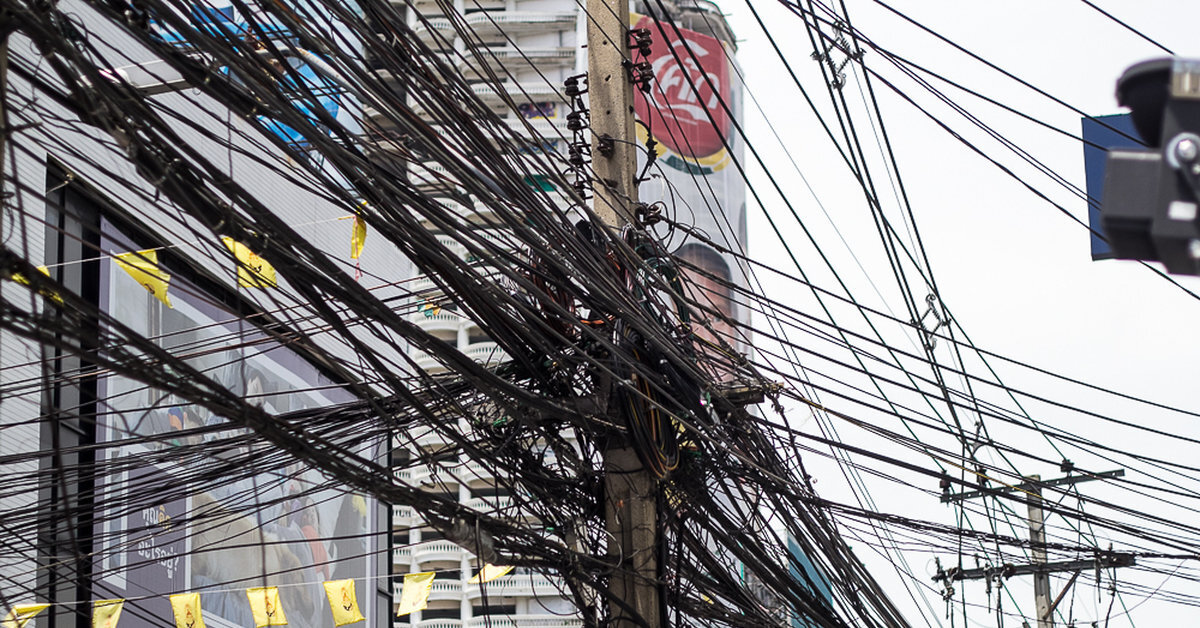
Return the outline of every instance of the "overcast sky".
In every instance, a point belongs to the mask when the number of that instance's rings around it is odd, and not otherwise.
[[[1196,411],[1195,360],[1200,354],[1200,302],[1135,262],[1090,260],[1087,230],[959,142],[877,80],[874,86],[920,234],[942,297],[970,338],[981,348],[1107,388]],[[800,216],[855,297],[862,303],[910,319],[861,190],[741,0],[722,0],[740,42],[739,59],[747,78],[745,117],[749,135]],[[1079,0],[988,2],[961,0],[897,2],[911,18],[1075,107],[1095,115],[1120,112],[1114,97],[1115,80],[1129,64],[1166,54]],[[852,25],[880,46],[1062,130],[1078,135],[1081,116],[975,61],[869,1],[848,1]],[[1083,149],[1081,143],[941,84],[953,99],[1071,183],[1084,187]],[[1200,436],[1194,421],[996,362],[1005,383],[1056,400],[1171,432]],[[864,61],[1076,218],[1087,220],[1086,204],[916,88],[876,52],[868,52]],[[1181,55],[1197,54],[1200,3],[1163,1],[1130,3],[1097,0],[1096,4]],[[1045,404],[1025,402],[1023,407],[1037,419],[1099,442],[1182,462],[1200,460],[1196,449]],[[770,1],[754,0],[793,68],[830,123],[837,124],[802,21]],[[863,107],[863,73],[851,72],[844,93],[852,108],[886,214],[910,246],[913,242]],[[785,228],[785,240],[817,285],[837,291],[837,285],[762,172],[755,168],[751,182],[762,192],[766,211]],[[879,510],[954,524],[955,512],[931,497],[870,476],[866,479]],[[1095,472],[1124,466],[1081,451],[1060,449],[1029,431],[986,423],[994,439],[1052,461],[1066,457]],[[1123,594],[1108,625],[1158,625],[1200,615],[1198,609]],[[933,610],[918,611],[892,570],[868,549],[856,544],[856,553],[870,564],[915,625],[950,625],[940,596],[927,594]],[[749,197],[750,236],[755,257],[796,275],[796,270],[753,198]],[[1084,579],[1060,607],[1083,625],[1105,621],[1109,596]],[[822,497],[850,503],[854,499],[836,467],[813,456],[811,463]],[[1180,519],[1186,516],[1158,500],[1138,501],[1127,492],[1095,483],[1079,486],[1083,492]],[[815,315],[821,311],[799,286],[761,275],[769,294]],[[997,618],[982,584],[967,585],[970,625],[997,626]],[[911,552],[908,566],[927,582],[935,555],[952,565],[957,555]],[[1165,573],[1125,570],[1117,575],[1154,589]],[[1012,598],[1030,615],[1032,594],[1027,581],[1012,580]],[[1060,477],[1057,465],[1019,461],[1021,473]],[[914,352],[916,335],[893,328],[882,333],[900,347]],[[887,447],[843,423],[840,435],[854,444]],[[846,327],[866,331],[861,318],[844,307],[834,312]],[[818,428],[800,408],[791,409],[788,420],[810,432]],[[889,452],[932,469],[931,459],[894,447]],[[870,413],[831,397],[825,402],[870,419]],[[905,476],[923,488],[936,490],[936,480]],[[955,357],[944,343],[934,353],[947,364]],[[1180,284],[1200,294],[1200,280],[1179,277]],[[1193,583],[1181,579],[1163,589],[1187,591]],[[997,463],[997,452],[985,446],[979,458]],[[967,357],[970,371],[985,374],[981,362]],[[928,291],[910,276],[917,300]],[[820,345],[794,330],[792,341]],[[839,371],[813,360],[813,366],[835,376]],[[1013,402],[991,393],[987,397],[1015,409]],[[962,609],[956,605],[956,625],[962,625]],[[1004,599],[1004,611],[1014,611],[1012,600]],[[977,418],[963,416],[969,429]],[[1003,625],[1020,626],[1011,616]]]

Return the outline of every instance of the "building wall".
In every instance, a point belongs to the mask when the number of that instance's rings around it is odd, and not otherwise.
[[[99,202],[116,204],[155,228],[157,236],[173,244],[231,290],[254,301],[263,311],[291,307],[298,318],[313,313],[308,304],[276,299],[287,290],[287,277],[280,278],[283,289],[270,294],[237,288],[234,267],[218,238],[171,206],[130,165],[109,136],[83,124],[51,125],[44,121],[58,117],[72,119],[72,115],[43,96],[34,107],[14,107],[10,113],[12,125],[32,124],[15,134],[16,161],[5,155],[6,187],[17,195],[5,203],[18,206],[23,212],[5,212],[3,230],[6,246],[24,253],[34,265],[48,262],[44,252],[46,205],[39,196],[69,181],[47,177],[48,163],[71,176],[70,185],[95,197]],[[169,93],[154,97],[174,119],[172,125],[184,141],[269,207],[279,217],[333,259],[342,261],[346,281],[354,281],[354,263],[349,261],[351,221],[343,220],[354,208],[330,202],[320,194],[295,185],[285,176],[299,174],[280,151],[260,148],[267,141],[247,124],[192,89],[183,94]],[[37,419],[42,412],[42,389],[28,384],[41,378],[42,348],[5,331],[0,338],[0,414],[0,457],[48,450]],[[12,535],[0,517],[0,535],[9,547],[0,548],[0,603],[31,603],[38,573],[29,528]],[[88,31],[88,37],[118,66],[151,60],[149,54],[81,2],[66,1],[63,10],[77,16]],[[409,261],[382,238],[369,239],[359,263],[364,275],[360,281],[369,288],[391,283],[408,274]],[[24,286],[2,280],[0,294],[10,306],[38,302]],[[10,512],[36,504],[37,491],[0,497],[0,512]],[[35,94],[29,85],[9,74],[9,102],[28,105]],[[340,358],[354,360],[354,352],[332,339],[316,334],[313,340]],[[30,486],[36,486],[36,460],[5,465],[5,474],[31,474]],[[15,34],[8,48],[14,56],[36,54],[28,41]],[[373,292],[381,298],[402,295],[404,286],[382,286]],[[383,608],[371,620],[385,626],[391,611]],[[29,626],[43,628],[52,620],[48,613]],[[360,589],[360,602],[366,607],[369,590]],[[238,132],[248,132],[256,141],[240,139]],[[261,158],[283,170],[283,174],[260,162]],[[220,144],[232,139],[235,151]],[[216,134],[220,141],[205,136],[202,130]]]

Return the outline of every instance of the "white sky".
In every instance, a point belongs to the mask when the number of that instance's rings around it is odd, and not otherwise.
[[[874,85],[914,212],[942,297],[971,338],[982,348],[1097,385],[1196,411],[1193,361],[1200,353],[1200,302],[1134,262],[1090,261],[1088,231],[966,148],[877,81]],[[748,132],[807,226],[860,303],[908,317],[863,196],[741,0],[721,2],[741,43],[738,57],[747,76],[746,121]],[[1166,54],[1077,0],[994,2],[935,0],[893,3],[922,24],[1082,110],[1099,115],[1119,112],[1114,95],[1115,80],[1129,64]],[[852,24],[882,47],[1075,135],[1080,131],[1080,116],[1015,83],[894,17],[873,1],[848,1]],[[1016,388],[1170,432],[1200,437],[1194,421],[995,362],[1004,382]],[[1074,184],[1084,187],[1082,144],[940,84],[953,99]],[[1097,4],[1183,56],[1200,54],[1200,3],[1162,1],[1130,3],[1097,0]],[[1185,463],[1200,462],[1197,448],[1035,402],[1022,402],[1037,419],[1107,445]],[[796,72],[831,124],[836,122],[802,21],[771,1],[754,0]],[[940,105],[933,109],[944,121],[1085,222],[1087,205]],[[955,513],[932,497],[867,475],[867,482],[879,510],[953,525]],[[845,89],[888,217],[910,241],[862,104],[860,72]],[[787,228],[785,239],[820,287],[838,289],[761,171],[755,167],[752,182],[763,194],[770,215]],[[1123,594],[1108,625],[1177,625],[1181,618],[1200,617],[1199,609]],[[934,612],[916,610],[892,569],[867,547],[852,543],[914,625],[951,625],[940,596],[927,594]],[[1059,607],[1082,625],[1104,624],[1109,596],[1084,579]],[[751,197],[748,207],[753,257],[797,273]],[[1133,492],[1095,482],[1079,486],[1084,493],[1182,521],[1190,515],[1158,499],[1141,499]],[[1013,448],[1052,460],[1062,458],[1040,436],[987,419],[991,436]],[[810,454],[806,460],[824,498],[851,503],[854,499],[835,466]],[[844,440],[933,468],[930,458],[872,438],[843,422],[836,424]],[[980,581],[966,585],[969,625],[997,626],[997,618]],[[1097,471],[1128,467],[1131,479],[1156,483],[1145,464],[1136,469],[1075,449],[1063,450],[1079,467]],[[769,295],[816,315],[820,312],[802,286],[763,277]],[[868,51],[865,61],[923,104],[934,106],[931,97],[900,76],[879,53]],[[947,566],[957,560],[952,551],[907,554],[911,569],[927,584],[934,554]],[[826,395],[826,404],[900,431],[898,422]],[[1033,613],[1029,577],[1009,581],[1021,612]],[[1122,570],[1117,577],[1155,589],[1165,573]],[[1018,463],[1021,473],[1060,477],[1057,465],[1027,460]],[[890,327],[883,334],[899,347],[915,352],[915,337]],[[806,357],[812,367],[862,385],[850,372]],[[774,137],[768,119],[816,193],[810,193]],[[863,322],[844,307],[835,311],[840,323],[865,333]],[[818,426],[796,407],[789,420],[812,433]],[[830,347],[794,330],[791,340],[824,352]],[[1193,581],[1174,579],[1163,590],[1195,591]],[[937,490],[936,479],[904,475],[923,489]],[[817,205],[818,199],[849,243],[844,246]],[[934,354],[947,364],[953,355],[943,343]],[[1177,278],[1184,285],[1200,294],[1200,279]],[[983,448],[980,459],[999,463],[994,449]],[[910,280],[917,300],[927,293],[916,278]],[[980,361],[968,358],[969,371],[984,375]],[[1001,395],[979,394],[1015,410]],[[954,625],[963,626],[962,606],[956,605]],[[928,377],[931,369],[913,363],[913,372]],[[895,470],[865,459],[870,466],[891,473]],[[1003,626],[1021,626],[1020,620],[1009,616]],[[985,518],[974,516],[976,527],[987,527]],[[1173,479],[1196,491],[1186,478]],[[1004,611],[1016,610],[1006,596]],[[1054,579],[1055,594],[1065,580]]]

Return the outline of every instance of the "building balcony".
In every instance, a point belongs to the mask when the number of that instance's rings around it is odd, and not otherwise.
[[[473,617],[465,620],[443,619],[432,619],[414,623],[404,622],[397,622],[393,624],[393,628],[582,628],[583,624],[581,619],[560,617],[552,615],[493,615]]]
[[[418,309],[415,313],[411,314],[409,318],[415,325],[424,331],[431,333],[441,332],[456,333],[460,327],[470,321],[462,316],[462,315],[444,310],[438,313],[428,313]]]
[[[489,514],[498,517],[506,516],[510,517],[518,513],[513,510],[514,502],[513,498],[508,496],[498,497],[493,496],[484,498],[473,498],[468,500],[465,504],[467,507],[485,514]]]
[[[419,21],[413,25],[414,32],[421,41],[428,44],[444,40],[448,42],[452,42],[456,36],[456,32],[450,19],[443,17],[427,17],[425,21]]]
[[[439,235],[435,237],[439,244],[445,247],[451,251],[451,253],[461,259],[465,259],[466,255],[466,251],[463,245],[458,240],[451,236],[447,235]]]
[[[411,562],[412,549],[411,546],[393,548],[392,554],[392,561],[393,565],[403,566],[404,570],[407,570],[408,566]]]
[[[553,615],[510,615],[506,616],[482,616],[470,618],[462,622],[462,628],[582,628],[583,620],[575,618],[566,618]]]
[[[495,478],[490,469],[486,467],[481,463],[475,460],[471,460],[458,470],[458,475],[461,481],[467,483],[477,481],[487,481],[489,482]]]
[[[453,542],[445,540],[436,540],[420,543],[414,546],[412,553],[414,561],[418,563],[441,562],[458,562],[463,556],[466,551]]]
[[[550,141],[562,140],[571,138],[564,126],[562,130],[558,129],[552,121],[544,118],[524,119],[510,117],[503,120],[516,137],[531,139],[536,139]]]
[[[390,0],[399,8],[410,8],[423,15],[442,16],[445,9],[445,3],[440,3],[433,0]],[[505,0],[472,0],[465,5],[475,9],[497,12],[505,9]]]
[[[508,356],[504,351],[500,349],[497,343],[488,341],[490,342],[481,342],[468,345],[464,352],[470,358],[478,362],[491,365],[497,364],[508,360]]]
[[[518,104],[525,102],[547,102],[564,103],[568,102],[560,89],[555,86],[542,83],[534,83],[522,84],[507,82],[500,84],[501,89],[497,90],[497,86],[487,83],[472,84],[471,90],[483,102],[491,106],[502,106],[506,104],[505,94]]]
[[[418,519],[414,508],[410,506],[392,506],[392,519],[393,525],[400,525],[406,527],[413,525]]]
[[[478,229],[470,232],[476,241],[485,241],[490,245],[502,251],[511,251],[519,249],[522,246],[520,241],[510,232],[506,230],[488,229]],[[481,247],[487,246],[481,242]]]
[[[463,628],[464,624],[461,620],[447,619],[431,619],[429,620],[423,620],[414,624],[396,624],[397,628],[401,627],[416,628]]]
[[[408,290],[422,296],[431,296],[435,293],[440,294],[442,290],[430,279],[426,275],[420,275],[405,283]]]
[[[465,22],[475,33],[483,37],[496,37],[504,35],[514,36],[534,33],[541,34],[553,31],[574,30],[576,26],[576,12],[504,11],[502,12],[476,12],[465,16]]]
[[[420,487],[428,484],[430,478],[432,473],[429,467],[423,464],[420,464],[412,469],[410,483],[414,486]],[[443,442],[440,438],[435,441],[430,439],[429,443],[439,445]]]
[[[421,189],[430,188],[448,189],[457,188],[460,184],[459,180],[442,165],[435,162],[412,162],[408,176],[411,184]]]
[[[413,440],[414,444],[421,449],[426,449],[440,447],[446,445],[448,442],[442,433],[434,429],[427,429],[418,434]],[[411,483],[416,484],[422,484],[429,477],[430,473],[429,467],[423,464],[419,464],[411,468],[412,478]]]
[[[503,76],[510,72],[524,71],[535,68],[541,71],[574,67],[576,48],[568,46],[558,46],[542,48],[526,47],[521,49],[511,48],[490,48],[480,49],[479,54],[449,55],[448,60],[457,69],[465,74],[470,73],[477,74],[481,64],[485,64],[491,71]]]
[[[487,583],[466,585],[466,591],[469,599],[474,600],[480,599],[485,594],[490,597],[498,596],[507,597],[551,597],[562,596],[567,589],[561,578],[556,576],[548,576],[537,574],[521,574],[504,576]]]
[[[478,204],[472,196],[468,205],[456,200],[446,199],[438,199],[437,203],[449,214],[453,216],[466,225],[477,225],[481,223],[493,223],[497,222],[492,208],[485,205]],[[431,229],[435,228],[427,222],[422,222]]]
[[[417,350],[413,350],[410,355],[417,368],[428,373],[439,373],[447,370],[445,366],[432,356],[422,351]]]
[[[492,39],[505,36],[514,36],[536,33],[541,34],[554,31],[574,30],[576,25],[576,16],[574,12],[491,11],[470,13],[461,18],[461,23],[482,38]],[[455,20],[445,17],[427,17],[425,21],[420,21],[412,27],[420,40],[426,43],[441,41],[452,42],[458,34],[455,28]]]

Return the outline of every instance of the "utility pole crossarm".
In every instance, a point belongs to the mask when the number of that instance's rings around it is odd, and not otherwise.
[[[944,581],[949,582],[1001,577],[1006,578],[1017,576],[1077,571],[1093,569],[1128,567],[1136,565],[1136,558],[1133,554],[1123,553],[1103,553],[1092,559],[1015,565],[1010,564],[1001,566],[964,569],[953,568],[942,570],[931,579],[936,582]]]
[[[1085,473],[1080,475],[1070,476],[1043,481],[1027,482],[1013,486],[1002,486],[958,493],[956,494],[947,492],[939,498],[942,503],[979,498],[980,497],[1010,493],[1016,491],[1031,492],[1038,489],[1068,485],[1095,480],[1118,478],[1124,476],[1124,470],[1115,470],[1106,472],[1092,473]]]

